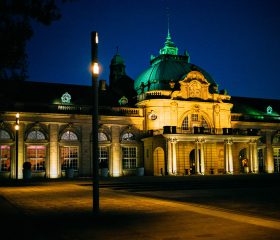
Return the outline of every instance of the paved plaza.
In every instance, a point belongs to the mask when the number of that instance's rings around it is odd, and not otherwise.
[[[5,235],[5,239],[16,239],[24,237],[28,239],[155,239],[173,240],[178,239],[280,239],[280,198],[279,175],[268,175],[207,176],[169,177],[133,177],[100,179],[100,215],[94,218],[92,214],[92,184],[91,179],[57,180],[37,180],[13,182],[1,182],[0,193],[0,201],[1,219],[5,221],[1,226],[1,235]]]

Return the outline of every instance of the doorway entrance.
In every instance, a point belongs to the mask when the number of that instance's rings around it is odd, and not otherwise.
[[[157,147],[154,151],[153,155],[154,163],[154,175],[156,176],[160,176],[165,175],[165,163],[164,152],[163,148],[159,147]]]

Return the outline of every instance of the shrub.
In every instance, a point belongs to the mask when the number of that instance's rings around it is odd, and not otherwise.
[[[24,162],[23,164],[23,168],[26,169],[31,169],[31,163],[29,162]]]

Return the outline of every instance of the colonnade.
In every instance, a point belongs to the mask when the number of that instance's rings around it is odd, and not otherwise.
[[[176,144],[178,143],[178,139],[174,138],[167,138],[167,175],[177,175],[177,163]],[[206,139],[194,139],[195,147],[195,174],[205,174],[205,149]],[[232,139],[224,139],[224,170],[226,174],[233,174],[234,169],[233,164],[233,153],[232,149],[233,141]],[[257,143],[254,139],[248,142],[249,149],[248,147],[248,166],[249,172],[256,173],[259,171],[257,151]]]

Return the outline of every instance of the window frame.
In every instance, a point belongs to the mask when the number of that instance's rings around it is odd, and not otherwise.
[[[80,152],[79,154],[80,148],[80,147],[76,145],[61,145],[59,149],[59,155],[61,171],[65,171],[68,169],[74,169],[74,171],[78,171],[79,170]],[[63,149],[68,149],[68,157],[63,157],[62,150]],[[76,148],[76,157],[71,156],[71,151],[69,150],[73,148]],[[63,163],[66,161],[66,164]],[[65,165],[65,167],[62,166]]]
[[[135,146],[122,146],[122,166],[123,170],[133,170],[137,168],[137,147]],[[124,152],[127,151],[126,153]]]

